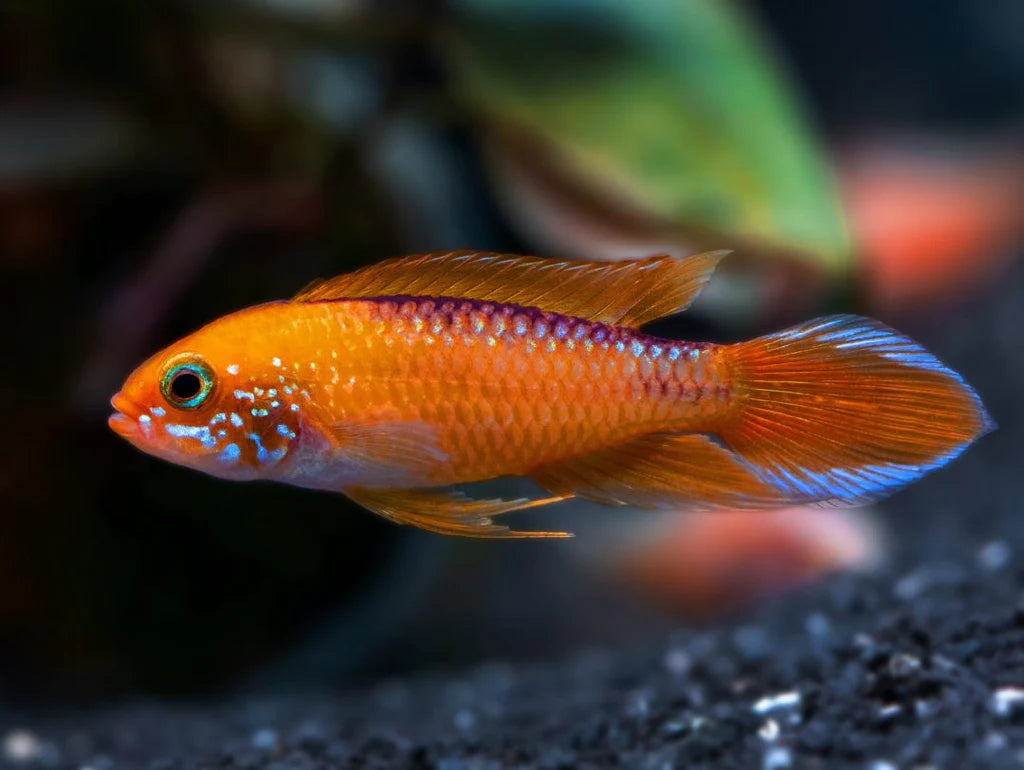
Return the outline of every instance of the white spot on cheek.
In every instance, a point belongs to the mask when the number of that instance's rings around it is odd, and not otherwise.
[[[277,357],[273,357],[272,360],[272,365],[277,368],[280,368],[282,365],[281,359]]]
[[[231,364],[226,367],[226,371],[232,375],[237,375],[239,370],[238,364]]]

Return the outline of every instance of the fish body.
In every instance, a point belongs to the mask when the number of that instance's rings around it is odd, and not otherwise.
[[[570,263],[497,255],[458,253],[396,260],[305,289],[296,299],[248,308],[217,320],[144,362],[114,398],[113,428],[140,449],[226,479],[265,479],[344,493],[390,519],[450,534],[486,536],[560,535],[565,533],[513,533],[491,521],[501,513],[575,496],[618,505],[769,508],[802,503],[860,503],[887,493],[954,456],[990,425],[979,400],[962,381],[918,345],[876,322],[851,316],[835,316],[737,346],[684,342],[646,335],[636,326],[685,306],[707,281],[721,254],[652,258],[623,263]],[[451,490],[453,485],[505,476],[529,476],[552,495],[538,500],[473,500]]]

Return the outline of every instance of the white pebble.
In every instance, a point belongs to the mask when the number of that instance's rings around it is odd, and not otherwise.
[[[765,714],[780,709],[786,709],[795,707],[799,705],[801,701],[801,696],[799,692],[795,691],[790,691],[760,698],[752,707],[753,711],[759,714]]]
[[[773,719],[769,719],[758,729],[758,734],[761,739],[767,742],[774,742],[778,737],[780,733],[780,729],[778,723]]]
[[[992,695],[989,704],[991,711],[998,716],[1008,716],[1014,712],[1024,701],[1024,692],[1021,688],[1009,686],[998,689]]]
[[[776,747],[769,749],[764,756],[763,766],[764,770],[781,770],[788,768],[792,765],[792,756],[790,750],[784,747]]]
[[[881,707],[878,712],[878,716],[883,719],[891,719],[898,715],[902,709],[899,703],[889,703],[891,704],[886,704]]]
[[[7,733],[3,742],[3,756],[10,761],[22,763],[32,762],[40,758],[43,752],[43,746],[37,737],[31,732],[21,729],[16,729]]]

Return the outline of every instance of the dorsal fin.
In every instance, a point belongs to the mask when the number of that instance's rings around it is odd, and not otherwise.
[[[707,283],[717,263],[728,251],[714,251],[683,257],[664,255],[620,261],[573,261],[491,253],[449,252],[394,258],[336,278],[311,283],[292,299],[297,302],[313,302],[337,299],[396,295],[417,296],[442,296],[521,305],[614,325],[638,326],[685,309]]]

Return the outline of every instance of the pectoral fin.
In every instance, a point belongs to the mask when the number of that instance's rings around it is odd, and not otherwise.
[[[521,498],[513,500],[494,499],[482,500],[473,499],[460,492],[441,489],[384,489],[350,488],[343,491],[351,499],[370,510],[398,524],[414,526],[434,533],[465,537],[484,538],[571,538],[571,532],[553,532],[513,531],[507,527],[493,523],[491,517],[561,501],[563,496],[540,499]]]
[[[441,448],[436,428],[423,422],[391,420],[382,417],[370,420],[336,423],[329,427],[328,434],[335,443],[335,450],[347,466],[352,468],[358,478],[405,483],[421,481],[425,484],[433,471],[448,461],[449,455]]]

